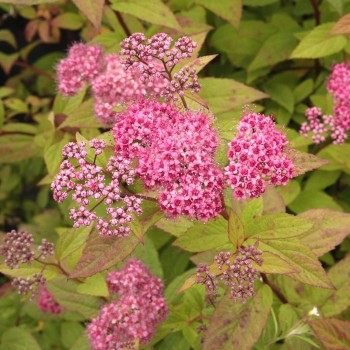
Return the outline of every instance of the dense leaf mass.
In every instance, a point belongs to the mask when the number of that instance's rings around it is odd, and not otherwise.
[[[350,66],[349,62],[350,0],[9,0],[0,2],[0,79],[0,350],[142,350],[225,350],[350,349],[350,227],[350,144]]]

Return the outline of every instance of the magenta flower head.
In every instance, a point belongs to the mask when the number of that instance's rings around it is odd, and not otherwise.
[[[130,259],[121,270],[110,272],[107,278],[107,282],[110,292],[118,294],[119,299],[104,306],[97,317],[88,325],[88,336],[93,349],[97,350],[134,349],[136,340],[143,345],[149,342],[153,335],[156,327],[159,323],[165,320],[167,313],[167,306],[163,294],[163,282],[158,278],[154,277],[143,263],[135,259]]]
[[[105,64],[104,60],[103,51],[100,47],[88,45],[83,43],[76,43],[69,50],[68,55],[65,59],[61,60],[57,67],[57,75],[58,89],[63,95],[68,96],[76,94],[83,86],[87,82],[91,82],[103,69]]]
[[[146,188],[159,191],[159,201],[161,209],[165,211],[169,217],[183,215],[205,221],[217,216],[222,209],[220,197],[224,184],[222,172],[215,163],[214,157],[219,141],[217,134],[212,125],[212,121],[210,117],[200,112],[188,112],[183,113],[170,104],[148,100],[135,103],[130,105],[127,111],[121,113],[119,121],[115,125],[113,130],[117,154],[130,160],[137,159],[136,175],[144,182]]]
[[[265,191],[266,183],[276,186],[280,185],[284,185],[293,177],[294,171],[294,166],[292,161],[288,155],[287,148],[288,142],[285,134],[276,129],[274,121],[269,117],[264,116],[263,114],[249,113],[242,118],[238,127],[238,135],[231,141],[228,156],[230,163],[225,169],[226,180],[233,189],[233,195],[236,199],[253,198],[261,196]]]
[[[62,312],[63,311],[63,307],[57,302],[52,294],[48,291],[46,287],[42,287],[40,290],[38,300],[37,302],[39,307],[41,311],[45,312],[49,312],[53,314],[58,314]]]
[[[165,77],[160,76],[145,82],[140,79],[141,75],[138,69],[133,69],[125,70],[118,55],[114,54],[105,56],[106,66],[104,71],[92,81],[92,88],[95,101],[94,109],[96,117],[104,124],[111,125],[115,123],[118,114],[112,109],[121,104],[137,100],[144,97],[149,96],[159,97],[161,92],[167,84]]]
[[[350,93],[350,67],[349,63],[342,63],[336,64],[333,67],[332,73],[330,74],[327,86],[328,91],[333,94],[334,102],[334,112],[335,116],[336,124],[342,128],[347,131],[350,129],[350,103],[349,99]]]

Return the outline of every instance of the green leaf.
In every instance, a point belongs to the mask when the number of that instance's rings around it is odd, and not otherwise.
[[[196,73],[200,72],[204,67],[208,65],[211,61],[217,57],[219,55],[209,55],[207,56],[203,56],[189,60],[187,61],[183,64],[180,63],[178,68],[176,69],[179,70],[184,66],[187,66],[196,70]]]
[[[83,335],[79,337],[70,349],[71,350],[91,350],[91,346],[89,341],[87,337],[87,334],[83,334]]]
[[[328,164],[328,161],[315,156],[315,155],[304,152],[297,150],[294,149],[291,154],[292,160],[293,158],[294,168],[294,177],[300,176],[301,175],[309,171],[316,169],[325,165]]]
[[[300,270],[295,267],[297,266],[293,266],[286,260],[285,260],[277,255],[267,251],[263,251],[263,253],[261,257],[263,260],[263,264],[262,266],[256,265],[254,266],[259,272],[269,274],[283,274],[298,273]]]
[[[6,74],[9,74],[15,62],[19,56],[19,54],[17,53],[10,54],[6,54],[2,52],[0,52],[0,64]]]
[[[324,170],[329,171],[338,170],[343,170],[350,175],[350,159],[349,155],[350,149],[350,144],[344,144],[340,146],[332,144],[328,146],[319,152],[318,155],[319,156],[326,159],[330,161],[326,166],[321,169]]]
[[[166,232],[178,237],[184,234],[188,231],[188,229],[195,225],[194,224],[194,223],[188,219],[184,217],[180,217],[175,220],[173,220],[164,218],[160,220],[156,223],[156,226]]]
[[[345,350],[350,348],[350,322],[336,319],[328,318],[320,319],[309,321],[309,324],[324,347],[328,350]]]
[[[76,322],[62,322],[60,326],[61,330],[60,328],[61,337],[63,345],[67,348],[69,348],[75,343],[76,339],[80,337],[83,333],[85,329],[82,325]]]
[[[180,236],[174,243],[174,245],[191,252],[199,252],[208,250],[219,247],[228,243],[229,243],[227,232],[228,232],[228,222],[223,218],[220,215],[217,219],[209,221],[208,223],[199,222],[194,225],[188,229],[186,233]]]
[[[129,14],[147,22],[152,23],[174,29],[181,30],[181,29],[175,17],[169,8],[160,0],[147,0],[147,6],[145,6],[144,0],[111,0],[112,6],[113,9],[122,13]]]
[[[26,330],[22,328],[18,327],[14,327],[6,330],[2,335],[1,340],[1,344],[0,349],[3,350],[41,350],[41,349],[35,338]]]
[[[267,286],[262,286],[257,292],[255,296],[249,299],[246,304],[236,303],[231,300],[228,296],[224,296],[218,304],[210,320],[209,325],[204,337],[203,350],[208,350],[217,349],[217,344],[222,344],[222,349],[231,349],[250,350],[259,338],[266,324],[267,320],[272,304],[273,299],[271,289]]]
[[[207,102],[209,106],[214,113],[217,113],[229,111],[260,99],[269,97],[264,93],[231,79],[215,78],[202,78],[199,82],[203,85],[200,94]]]
[[[164,217],[164,212],[159,210],[158,204],[154,202],[147,201],[147,202],[143,204],[143,214],[139,217],[133,219],[130,223],[130,227],[132,231],[136,236],[142,244],[144,241],[144,236],[148,229]]]
[[[246,224],[246,228],[245,235],[263,240],[270,240],[290,238],[299,236],[310,229],[312,227],[312,223],[295,216],[282,213],[277,214],[273,214],[264,216],[251,221]]]
[[[280,62],[287,60],[295,47],[297,46],[297,41],[293,34],[287,31],[282,31],[276,33],[271,36],[265,41],[248,68],[250,71],[255,70],[266,67],[272,66]]]
[[[291,58],[319,58],[328,56],[339,52],[344,49],[347,43],[347,39],[343,36],[331,36],[330,32],[333,27],[334,23],[326,23],[316,27],[309,33],[304,37],[296,48],[291,55]]]
[[[99,29],[101,25],[101,24],[103,9],[104,4],[105,0],[73,0],[74,3],[78,8],[88,19],[95,27],[95,28]]]
[[[65,230],[61,233],[59,238],[55,246],[55,254],[58,260],[62,260],[69,256],[83,246],[88,238],[92,228],[91,226],[87,227],[85,225],[80,228],[70,228]]]
[[[62,163],[63,158],[62,157],[62,150],[65,145],[69,142],[66,138],[60,141],[60,142],[53,144],[46,149],[44,153],[44,159],[47,167],[48,173],[49,175],[54,176],[59,172],[61,163]]]
[[[260,241],[259,245],[259,249],[263,251],[269,251],[283,259],[299,272],[288,274],[288,276],[303,283],[322,288],[333,289],[334,287],[326,274],[317,258],[308,247],[298,240],[288,239],[281,240],[274,240]],[[254,244],[255,238],[250,242],[246,242],[249,243]]]
[[[300,213],[311,208],[327,208],[339,211],[343,210],[341,206],[329,195],[322,191],[305,191],[307,190],[301,192],[298,196],[293,202],[289,204],[289,208],[296,213]]]
[[[67,12],[60,15],[59,15],[52,20],[52,25],[59,28],[73,30],[77,30],[81,28],[83,26],[84,22],[83,18],[79,15],[75,13],[74,13]]]
[[[235,213],[235,211],[231,209],[230,212],[228,224],[228,236],[230,241],[234,246],[239,247],[243,244],[244,240],[244,227],[242,221],[241,221],[239,216]]]
[[[3,0],[2,3],[5,3],[17,5],[33,5],[49,3],[53,3],[57,1],[58,0]]]
[[[98,120],[95,116],[93,110],[93,100],[89,100],[82,103],[77,110],[69,114],[67,119],[59,126],[59,130],[66,127],[74,127],[81,128],[79,127],[90,128],[99,128],[103,126]]]
[[[296,180],[291,180],[284,186],[280,186],[277,188],[277,192],[281,195],[285,204],[285,205],[289,205],[299,194],[301,190],[300,185]]]
[[[36,272],[37,274],[42,272],[43,265],[39,263],[34,261],[29,265],[21,265],[19,269],[11,269],[7,266],[5,264],[1,264],[0,267],[0,272],[6,275],[13,277],[18,277],[23,278],[32,277]],[[58,268],[54,266],[47,266],[44,271],[43,273],[44,277],[48,280],[55,278],[61,274]]]
[[[308,245],[314,254],[319,257],[335,248],[338,245],[349,235],[350,219],[350,214],[334,211],[330,209],[311,209],[300,214],[299,217],[313,223],[313,225],[301,238],[302,242]]]
[[[260,198],[255,198],[248,201],[244,208],[243,208],[241,216],[241,220],[244,225],[244,226],[250,222],[252,220],[262,215],[263,213],[263,201],[262,197],[258,197]]]
[[[13,48],[17,48],[16,38],[15,37],[11,31],[6,29],[2,29],[1,31],[0,29],[0,41],[2,41],[6,42],[12,46]]]
[[[293,93],[295,102],[296,103],[302,102],[305,98],[306,98],[313,92],[314,86],[314,81],[311,79],[307,79],[303,81],[294,89]]]
[[[145,263],[145,264],[155,276],[162,278],[163,278],[163,272],[161,264],[159,260],[158,252],[155,247],[152,241],[149,237],[145,237],[145,242],[143,245],[141,244],[133,251],[132,255],[140,260]]]
[[[84,282],[79,284],[77,288],[77,292],[83,294],[94,296],[99,296],[108,297],[109,294],[105,276],[103,274],[99,273],[98,273],[86,279],[85,280]]]
[[[264,85],[265,92],[266,92],[270,95],[272,100],[279,104],[281,106],[285,108],[288,112],[293,113],[294,109],[294,96],[292,91],[288,86],[284,84],[273,83],[269,83]]]
[[[55,298],[59,304],[63,306],[66,310],[76,312],[78,313],[87,319],[91,319],[96,315],[100,308],[103,303],[101,299],[92,296],[86,295],[83,297],[76,292],[77,287],[79,283],[68,279],[64,276],[48,281],[47,287],[50,293],[52,293]]]
[[[327,171],[317,170],[310,175],[305,186],[305,190],[322,190],[334,184],[335,184],[341,173],[340,171],[333,171],[331,172]]]
[[[211,0],[194,0],[195,3],[201,5],[229,22],[233,27],[238,28],[240,21],[242,13],[242,0],[221,0],[219,5]]]
[[[83,277],[89,277],[97,273],[108,269],[122,261],[134,250],[139,242],[135,235],[131,235],[126,238],[106,237],[102,237],[96,234],[92,234],[89,238],[83,251],[82,257],[76,266],[71,275],[72,278]]]
[[[272,4],[277,2],[279,0],[243,0],[243,4],[249,6],[264,6]]]
[[[344,4],[344,0],[327,0],[329,4],[333,6],[335,8],[339,15],[342,15],[343,11]]]

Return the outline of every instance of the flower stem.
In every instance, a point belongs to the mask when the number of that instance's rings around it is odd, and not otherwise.
[[[261,273],[261,276],[264,283],[269,286],[276,295],[280,300],[283,304],[288,304],[288,300],[278,287],[274,284],[272,283],[274,282],[269,281],[266,275],[267,274]]]

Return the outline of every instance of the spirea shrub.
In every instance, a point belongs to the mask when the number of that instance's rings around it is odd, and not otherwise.
[[[207,1],[183,2],[193,10],[190,17],[179,2],[151,1],[141,12],[136,1],[110,1],[104,5],[102,27],[91,18],[98,2],[74,2],[91,21],[82,31],[85,40],[71,44],[65,57],[55,56],[55,72],[42,74],[43,61],[28,69],[55,84],[55,100],[46,101],[48,81],[40,93],[40,101],[26,92],[27,105],[23,106],[15,99],[7,101],[8,91],[0,88],[0,124],[23,117],[15,113],[2,118],[2,110],[13,108],[32,115],[38,125],[0,130],[0,148],[2,136],[18,137],[27,147],[16,154],[37,149],[22,175],[26,176],[39,167],[47,167],[45,177],[33,176],[42,188],[36,199],[43,214],[20,216],[30,222],[7,221],[0,247],[0,271],[11,278],[10,286],[21,295],[17,303],[28,302],[25,307],[16,307],[13,312],[0,300],[0,310],[12,323],[10,335],[0,335],[0,350],[16,340],[11,332],[23,332],[23,343],[31,350],[39,338],[48,339],[56,333],[62,336],[44,347],[56,349],[131,350],[296,349],[310,350],[322,346],[327,350],[349,349],[348,294],[349,255],[343,258],[350,221],[344,188],[348,182],[348,132],[350,128],[350,65],[346,62],[332,62],[330,75],[318,72],[323,63],[312,44],[322,36],[341,45],[343,25],[327,28],[321,24],[306,35],[300,23],[282,13],[269,16],[269,10],[278,6],[276,1],[243,1],[244,10],[261,5],[264,16],[252,11],[240,29],[236,26],[242,7],[225,0],[218,2],[221,11]],[[66,17],[61,11],[68,4],[60,3],[55,8],[38,7],[25,35],[52,36],[55,40],[77,26],[83,18],[75,12]],[[207,36],[197,22],[200,16],[219,27]],[[317,59],[311,69],[286,60],[291,57]],[[140,29],[153,13],[146,10],[154,3],[155,24],[142,33]],[[287,2],[291,8],[309,20],[309,14],[298,1]],[[20,323],[29,318],[35,319],[35,338]],[[9,183],[0,184],[0,202],[4,189],[15,187],[17,179],[9,176]],[[318,23],[326,5],[319,10],[317,1],[311,1]],[[248,59],[244,51],[251,45],[258,50]],[[11,64],[21,66],[25,50]],[[169,6],[183,9],[169,16]],[[5,30],[1,38],[11,44],[11,38]],[[263,93],[242,83],[253,82]],[[289,46],[301,38],[301,44],[292,50]],[[245,105],[260,99],[266,99],[254,106]],[[20,7],[18,11],[27,14],[29,7]],[[42,151],[44,162],[35,163]],[[217,47],[222,56],[211,55]],[[115,27],[123,34],[114,36]],[[225,67],[225,72],[216,69],[217,65]],[[275,80],[269,80],[269,74],[277,75]],[[260,42],[269,34],[270,41]],[[319,97],[327,90],[327,98]],[[8,178],[7,167],[2,175]],[[202,16],[206,10],[214,13]],[[324,200],[331,209],[324,208]]]

